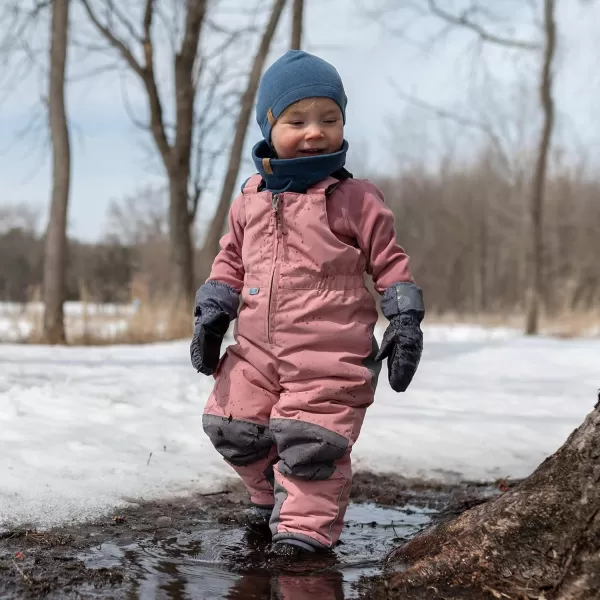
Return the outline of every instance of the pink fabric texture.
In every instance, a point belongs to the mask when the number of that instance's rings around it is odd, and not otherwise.
[[[365,286],[364,273],[370,273],[379,294],[394,283],[413,280],[405,251],[396,243],[393,216],[376,187],[367,181],[326,179],[305,194],[258,191],[261,176],[253,176],[231,206],[228,232],[221,241],[221,250],[214,263],[209,279],[226,283],[240,293],[242,302],[234,332],[236,343],[228,348],[215,374],[215,386],[205,409],[205,417],[221,419],[224,427],[231,423],[243,429],[244,423],[264,426],[274,445],[270,454],[252,463],[234,466],[256,504],[276,504],[271,524],[274,540],[295,537],[328,548],[338,541],[351,487],[351,449],[359,434],[367,408],[373,401],[379,365],[372,361],[378,347],[372,335],[377,316],[374,299]],[[224,435],[219,424],[215,431]]]

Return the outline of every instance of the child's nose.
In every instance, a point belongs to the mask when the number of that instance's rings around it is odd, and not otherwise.
[[[319,125],[315,123],[308,126],[306,136],[309,139],[319,138],[322,137],[323,133],[321,129],[320,125]]]

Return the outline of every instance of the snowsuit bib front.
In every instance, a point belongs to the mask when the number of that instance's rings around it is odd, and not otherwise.
[[[339,539],[350,490],[351,476],[350,451],[360,432],[366,409],[373,401],[380,365],[373,360],[378,348],[372,332],[378,316],[374,299],[365,284],[365,272],[371,272],[377,287],[387,286],[389,280],[409,275],[402,249],[396,245],[393,228],[388,232],[391,213],[378,198],[354,202],[367,196],[363,181],[327,179],[304,193],[259,191],[260,175],[252,176],[231,208],[229,232],[224,239],[209,279],[227,283],[240,292],[242,301],[234,331],[236,343],[228,347],[215,374],[216,384],[204,411],[203,425],[213,444],[242,478],[255,505],[275,506],[271,523],[274,540],[296,538],[320,547],[331,547]]]

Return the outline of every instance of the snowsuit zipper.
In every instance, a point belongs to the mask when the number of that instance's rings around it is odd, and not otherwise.
[[[271,326],[272,312],[273,289],[276,271],[279,246],[280,227],[279,226],[279,203],[280,199],[279,194],[272,194],[272,218],[274,222],[274,229],[275,237],[274,242],[273,259],[270,278],[269,291],[267,314],[267,343],[272,344]]]

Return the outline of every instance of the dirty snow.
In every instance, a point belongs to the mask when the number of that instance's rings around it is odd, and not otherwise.
[[[189,364],[187,341],[154,345],[71,348],[0,344],[0,527],[28,522],[40,526],[92,518],[129,499],[152,498],[196,491],[214,491],[233,474],[213,449],[200,427],[202,409],[211,387],[211,380],[196,374]],[[514,330],[473,327],[426,326],[425,352],[418,375],[407,394],[395,394],[389,387],[384,369],[374,405],[369,411],[354,453],[357,468],[444,480],[524,477],[562,443],[593,407],[600,382],[600,339],[559,340],[548,338],[527,339]]]

